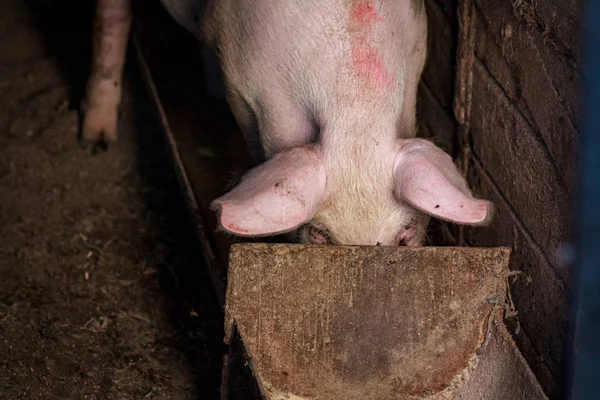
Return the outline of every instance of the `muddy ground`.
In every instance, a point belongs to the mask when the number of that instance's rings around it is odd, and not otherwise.
[[[222,316],[196,245],[195,238],[152,111],[133,59],[129,59],[118,145],[92,155],[79,145],[77,107],[87,72],[89,56],[89,11],[80,0],[1,0],[0,5],[0,399],[217,399],[222,357]],[[77,11],[78,19],[67,16],[66,11]]]

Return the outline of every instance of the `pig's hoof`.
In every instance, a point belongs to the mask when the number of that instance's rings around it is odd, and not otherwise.
[[[82,111],[82,122],[80,134],[80,142],[84,148],[95,150],[99,148],[106,150],[110,144],[114,143],[117,139],[117,122],[118,116],[116,110],[106,110],[99,108],[90,108]]]

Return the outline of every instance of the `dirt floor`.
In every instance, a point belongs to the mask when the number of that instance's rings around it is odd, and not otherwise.
[[[89,12],[77,5],[78,19],[65,16],[75,2],[52,0],[25,1],[0,0],[0,399],[217,399],[223,350],[221,313],[197,248],[190,222],[143,87],[133,64],[129,63],[118,145],[93,155],[77,143],[78,117],[76,107],[85,79],[89,54]]]

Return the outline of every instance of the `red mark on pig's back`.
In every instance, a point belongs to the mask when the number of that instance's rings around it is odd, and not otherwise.
[[[373,2],[371,1],[361,1],[353,3],[351,10],[350,17],[351,23],[354,23],[364,25],[368,25],[377,22],[383,21],[383,18],[374,7]]]
[[[381,57],[375,48],[368,46],[352,48],[352,63],[355,74],[360,78],[367,79],[370,85],[379,88],[387,88],[392,81],[392,79],[385,66]]]
[[[350,58],[351,68],[354,74],[362,81],[367,83],[371,88],[382,89],[389,88],[393,81],[393,77],[389,73],[379,52],[375,47],[369,44],[369,36],[374,25],[383,21],[384,19],[373,5],[373,1],[369,0],[359,0],[353,2],[350,11],[349,19],[351,36],[351,53]]]

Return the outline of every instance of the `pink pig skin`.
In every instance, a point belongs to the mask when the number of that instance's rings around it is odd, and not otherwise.
[[[254,153],[256,161],[262,163],[247,173],[235,188],[212,202],[221,229],[239,236],[266,236],[288,232],[304,243],[371,244],[422,246],[430,217],[434,217],[460,224],[483,225],[490,223],[493,209],[491,202],[474,198],[466,183],[449,156],[431,142],[416,138],[416,111],[417,89],[426,57],[427,30],[424,0],[288,0],[213,0],[206,3],[195,0],[162,0],[164,6],[175,19],[217,54],[229,104],[248,144],[261,143],[260,154]],[[111,89],[102,72],[110,71],[110,79],[120,77],[130,21],[129,0],[99,0],[93,69],[88,89],[88,104],[84,136],[92,140],[116,138],[116,109],[121,89]]]

